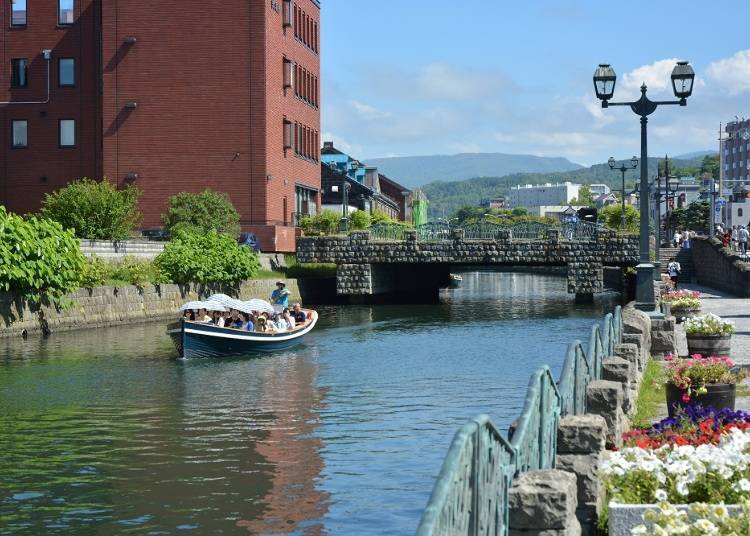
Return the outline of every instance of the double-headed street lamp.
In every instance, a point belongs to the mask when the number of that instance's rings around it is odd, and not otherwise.
[[[639,100],[631,102],[614,103],[608,101],[613,97],[616,81],[616,73],[609,64],[600,64],[594,73],[593,80],[596,95],[602,102],[602,108],[613,106],[629,106],[633,112],[641,117],[640,196],[640,263],[637,268],[636,305],[638,309],[651,312],[655,311],[654,278],[654,266],[650,263],[649,246],[649,201],[647,134],[647,117],[655,111],[659,105],[676,105],[685,106],[692,92],[695,74],[691,66],[685,61],[679,61],[672,71],[671,78],[674,93],[678,100],[674,101],[652,101],[646,97],[647,88],[644,83],[641,87],[641,96]]]
[[[609,167],[613,170],[621,171],[622,178],[621,199],[621,229],[624,231],[626,227],[625,204],[625,174],[628,169],[635,169],[638,165],[638,160],[634,155],[630,162],[630,167],[625,166],[624,162],[619,168],[616,168],[616,162],[614,157],[610,157],[608,161]]]

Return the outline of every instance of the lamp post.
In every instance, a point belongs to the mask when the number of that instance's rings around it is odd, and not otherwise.
[[[340,221],[340,229],[343,233],[348,231],[348,196],[351,186],[345,177],[343,182],[342,197],[342,217]]]
[[[645,82],[641,87],[641,96],[639,100],[631,102],[608,102],[614,95],[616,73],[609,64],[600,64],[594,73],[593,80],[596,95],[602,102],[602,108],[613,106],[629,106],[634,113],[640,116],[641,129],[640,186],[640,263],[637,267],[636,307],[641,310],[650,312],[655,315],[659,315],[655,310],[656,305],[654,292],[653,277],[654,266],[650,263],[649,246],[649,202],[647,131],[648,116],[654,112],[659,105],[675,105],[685,106],[692,92],[695,73],[687,61],[679,61],[673,70],[671,76],[673,91],[678,100],[672,101],[652,101],[646,97],[647,88]]]
[[[626,225],[625,206],[625,174],[628,169],[634,169],[638,166],[638,160],[634,155],[630,162],[631,166],[628,168],[624,163],[618,168],[615,167],[616,163],[614,157],[610,157],[608,161],[609,167],[613,170],[621,171],[622,178],[621,199],[621,228],[624,233]]]
[[[666,201],[670,196],[675,194],[679,187],[680,182],[678,177],[672,177],[670,174],[669,161],[668,156],[665,156],[664,178],[665,184],[665,191],[662,195],[661,188],[661,182],[662,178],[657,175],[656,182],[656,190],[654,195],[655,203],[655,217],[656,221],[655,230],[655,240],[656,266],[660,267],[661,222],[661,207],[662,197]],[[655,270],[655,279],[660,280],[659,270]]]

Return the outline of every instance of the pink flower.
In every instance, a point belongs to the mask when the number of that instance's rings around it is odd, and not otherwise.
[[[683,403],[687,403],[690,401],[690,397],[687,392],[682,395],[682,401]]]

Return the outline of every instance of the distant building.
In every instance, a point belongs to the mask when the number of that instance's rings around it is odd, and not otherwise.
[[[480,206],[484,208],[493,209],[501,209],[506,207],[506,203],[505,198],[501,197],[499,198],[490,198],[484,199],[480,201]]]
[[[511,189],[507,198],[507,206],[511,208],[520,207],[525,207],[529,208],[536,207],[569,205],[570,201],[579,196],[580,185],[567,182],[554,184],[549,183],[537,185],[528,184],[523,186],[516,186]]]
[[[589,184],[589,189],[595,198],[598,196],[603,195],[610,194],[611,190],[609,186],[605,184]]]
[[[384,212],[394,219],[404,221],[410,221],[412,217],[413,192],[379,172],[376,167],[368,166],[334,147],[333,142],[325,141],[321,153],[321,192],[322,208],[335,211],[344,215],[343,194],[344,182],[350,185],[347,212],[361,210],[371,213],[376,210]]]
[[[735,185],[743,182],[750,183],[750,119],[744,119],[740,121],[733,121],[726,124],[725,131],[727,136],[722,142],[723,180],[730,190]]]
[[[569,215],[576,212],[584,207],[581,206],[557,205],[555,206],[545,206],[529,207],[528,214],[533,216],[554,218],[560,220]]]
[[[618,200],[614,194],[610,193],[606,193],[595,196],[595,203],[597,208],[600,209],[613,204],[617,203]]]

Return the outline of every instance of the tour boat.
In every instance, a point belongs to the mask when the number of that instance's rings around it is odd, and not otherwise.
[[[451,273],[450,275],[449,273],[451,287],[455,288],[460,286],[460,285],[463,280],[462,276],[458,274]]]
[[[182,319],[168,326],[168,332],[182,358],[205,357],[218,357],[249,354],[256,352],[270,352],[288,349],[301,342],[305,335],[311,331],[317,323],[318,318],[317,311],[306,310],[308,319],[304,324],[291,331],[275,333],[269,333],[251,332],[237,329],[221,327],[205,322],[190,321]]]

